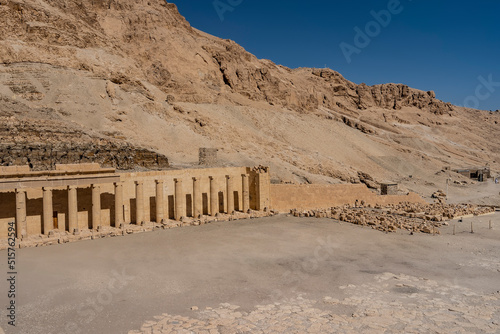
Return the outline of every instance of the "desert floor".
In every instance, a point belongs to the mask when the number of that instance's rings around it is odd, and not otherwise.
[[[6,333],[72,333],[337,333],[500,333],[500,211],[494,215],[466,218],[463,222],[453,221],[436,236],[420,234],[412,235],[405,231],[389,234],[328,219],[296,218],[281,215],[264,219],[253,219],[166,230],[109,239],[100,239],[47,247],[18,249],[17,325],[14,329],[6,324],[7,286],[3,278],[1,285],[2,316],[0,325]],[[7,276],[7,252],[1,251],[0,269]],[[498,190],[489,183],[492,192]],[[469,233],[473,222],[474,233]]]

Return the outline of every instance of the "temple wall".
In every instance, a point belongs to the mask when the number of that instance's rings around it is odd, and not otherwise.
[[[0,179],[5,190],[0,191],[0,238],[7,238],[8,222],[16,222],[16,207],[21,208],[22,216],[17,223],[19,235],[32,235],[47,234],[52,228],[71,232],[103,226],[120,226],[120,220],[114,215],[121,214],[124,224],[134,224],[165,219],[179,220],[183,217],[195,217],[199,214],[206,215],[236,211],[244,211],[244,207],[258,211],[273,209],[284,212],[294,209],[319,209],[348,204],[353,206],[357,200],[373,205],[396,204],[402,202],[413,202],[426,203],[418,194],[380,196],[372,192],[364,185],[271,185],[269,170],[263,167],[253,169],[245,167],[211,168],[159,171],[116,173],[100,169],[95,165],[80,165],[58,166],[58,170],[64,173],[48,172],[47,176],[41,176],[35,172],[30,174],[24,169],[16,170],[19,174],[18,179],[13,179],[4,174],[4,179]],[[44,212],[42,186],[52,195],[52,206],[48,201]],[[115,196],[116,184],[122,188],[123,199],[122,205],[115,207],[121,201]],[[49,223],[44,232],[44,213]],[[16,186],[19,191],[17,197],[15,190],[7,187]],[[243,179],[248,186],[244,192]],[[93,205],[101,210],[92,210]],[[162,193],[157,194],[158,189],[162,189]],[[11,168],[8,172],[17,172]],[[163,206],[157,211],[157,205]],[[24,190],[27,197],[22,196]],[[39,188],[32,188],[35,184]]]
[[[213,168],[124,173],[112,174],[118,177],[123,188],[123,215],[125,223],[137,223],[137,213],[136,182],[142,183],[143,199],[142,221],[156,221],[157,190],[156,181],[163,181],[163,219],[175,219],[175,179],[182,181],[181,193],[183,205],[179,216],[194,217],[194,177],[197,178],[201,196],[200,210],[202,214],[207,215],[211,214],[210,176],[217,193],[217,212],[227,212],[228,208],[227,185],[228,180],[226,176],[230,176],[232,184],[232,197],[234,204],[233,209],[238,212],[243,210],[243,174],[248,182],[248,196],[249,208],[255,210],[262,210],[269,206],[269,173],[256,172],[246,167],[232,167],[228,168]],[[115,185],[111,183],[101,183],[100,188],[100,221],[93,223],[92,218],[92,193],[91,184],[77,186],[77,229],[88,229],[98,226],[115,226]],[[43,192],[41,188],[22,188],[26,193],[26,223],[27,235],[35,235],[43,233]],[[50,187],[52,194],[52,214],[54,229],[63,229],[70,232],[69,221],[68,187]],[[8,223],[16,221],[16,196],[15,189],[0,191],[0,238],[7,238]],[[97,165],[80,165],[58,166],[57,170],[74,171],[98,170]],[[29,172],[24,168],[19,169],[9,168],[8,172],[13,174],[17,172],[23,175]],[[31,187],[31,180],[23,183]],[[91,177],[88,182],[94,182]]]
[[[193,210],[193,177],[199,178],[200,186],[200,190],[202,194],[202,203],[204,214],[208,214],[210,206],[210,175],[214,178],[219,198],[219,212],[225,212],[227,208],[226,198],[227,194],[226,183],[226,174],[233,178],[234,189],[237,193],[235,200],[235,210],[240,211],[242,207],[242,174],[248,174],[247,167],[235,167],[233,168],[214,168],[151,172],[124,173],[119,175],[123,183],[125,222],[130,223],[136,223],[135,211],[136,209],[136,181],[143,182],[144,196],[145,201],[144,208],[144,216],[151,221],[155,221],[156,201],[156,180],[160,180],[164,182],[164,195],[163,210],[166,218],[174,219],[175,184],[174,179],[182,180],[182,191],[185,197],[186,211],[182,216],[192,216]]]
[[[290,185],[272,184],[270,187],[270,192],[271,208],[280,211],[288,211],[294,209],[318,209],[346,205],[354,205],[356,200],[360,201],[364,200],[366,204],[379,205],[397,204],[403,202],[426,203],[417,193],[410,193],[407,195],[378,195],[372,192],[363,184],[318,185]]]

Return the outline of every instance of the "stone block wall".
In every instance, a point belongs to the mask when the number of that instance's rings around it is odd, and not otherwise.
[[[82,163],[80,164],[56,164],[55,166],[55,170],[58,171],[97,171],[101,169],[101,166],[97,163]]]
[[[122,170],[132,170],[138,167],[150,169],[163,169],[169,167],[168,158],[163,155],[145,148],[137,147],[128,143],[122,138],[109,136],[105,137],[93,137],[76,127],[68,127],[68,124],[58,121],[55,117],[48,120],[39,119],[29,120],[20,117],[5,117],[5,110],[0,116],[0,166],[18,166],[27,165],[33,170],[54,170],[55,164],[96,163],[103,167],[111,167]],[[21,108],[18,113],[24,114],[25,110]],[[16,113],[7,113],[7,115],[14,116]],[[54,109],[44,111],[52,113]]]
[[[56,164],[93,163],[97,163],[104,167],[111,167],[123,170],[128,170],[140,167],[151,169],[165,168],[169,168],[168,158],[160,154],[144,149],[137,148],[126,144],[118,143],[120,144],[112,143],[104,145],[87,143],[77,144],[69,144],[63,143],[51,145],[49,144],[25,144],[21,143],[11,144],[6,144],[2,143],[0,146],[0,166],[19,165],[25,165],[29,166],[34,170],[49,170],[54,169]]]
[[[6,175],[13,174],[26,173],[30,172],[30,169],[28,165],[23,165],[25,166],[0,166],[0,175]]]
[[[398,185],[396,184],[389,184],[383,183],[385,184],[381,184],[381,195],[397,195],[398,193]]]
[[[363,184],[320,185],[280,185],[270,184],[270,196],[271,208],[282,212],[286,212],[293,209],[319,209],[345,205],[355,205],[356,201],[365,201],[366,204],[379,205],[397,204],[403,202],[426,203],[418,194],[410,193],[407,195],[393,195],[381,196],[372,192]]]

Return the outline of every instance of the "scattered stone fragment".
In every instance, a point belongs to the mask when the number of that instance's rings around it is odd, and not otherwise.
[[[411,203],[401,203],[397,205],[388,205],[387,207],[377,206],[374,208],[359,207],[359,202],[358,206],[352,207],[347,205],[340,207],[334,207],[324,210],[302,210],[294,209],[290,211],[290,214],[296,217],[306,217],[329,218],[363,226],[370,226],[374,229],[384,232],[395,232],[399,229],[403,229],[412,232],[420,232],[430,234],[440,234],[439,227],[448,225],[447,220],[470,215],[477,216],[495,212],[495,208],[489,207],[482,207],[466,204],[456,204],[452,205],[441,203],[427,204],[427,205]]]

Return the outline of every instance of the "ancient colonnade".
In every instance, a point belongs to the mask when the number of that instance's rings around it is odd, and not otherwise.
[[[250,201],[249,178],[248,174],[241,174],[240,178],[226,174],[224,185],[219,184],[214,177],[210,176],[207,179],[209,186],[207,209],[209,215],[214,216],[221,211],[219,205],[219,193],[224,193],[224,212],[230,214],[235,211],[235,193],[239,192],[237,198],[241,198],[241,212],[247,212],[250,208]],[[201,187],[202,177],[196,177],[174,178],[172,184],[174,188],[174,220],[180,220],[190,212],[192,217],[197,217],[203,214],[204,208]],[[78,188],[88,188],[89,184],[72,184],[67,186],[67,220],[58,224],[58,230],[73,233],[77,233],[79,229],[78,214]],[[27,217],[27,192],[25,187],[15,188],[15,217],[17,238],[28,236]],[[54,219],[53,190],[62,190],[58,183],[55,187],[42,186],[42,233],[46,234],[55,229]],[[130,222],[125,222],[124,197],[124,182],[114,182],[114,227],[119,228]],[[101,197],[103,182],[90,184],[91,192],[91,205],[92,229],[97,229],[101,223]],[[135,189],[135,224],[141,224],[149,219],[145,215],[145,206],[144,181],[134,181]],[[164,210],[166,206],[165,189],[165,180],[156,178],[155,183],[156,210],[155,215],[156,222],[160,222],[169,217]],[[192,207],[187,211],[185,188],[191,189]],[[184,182],[192,182],[192,187],[184,187]],[[236,186],[235,182],[241,182],[241,188]],[[241,193],[234,189],[242,189]]]

